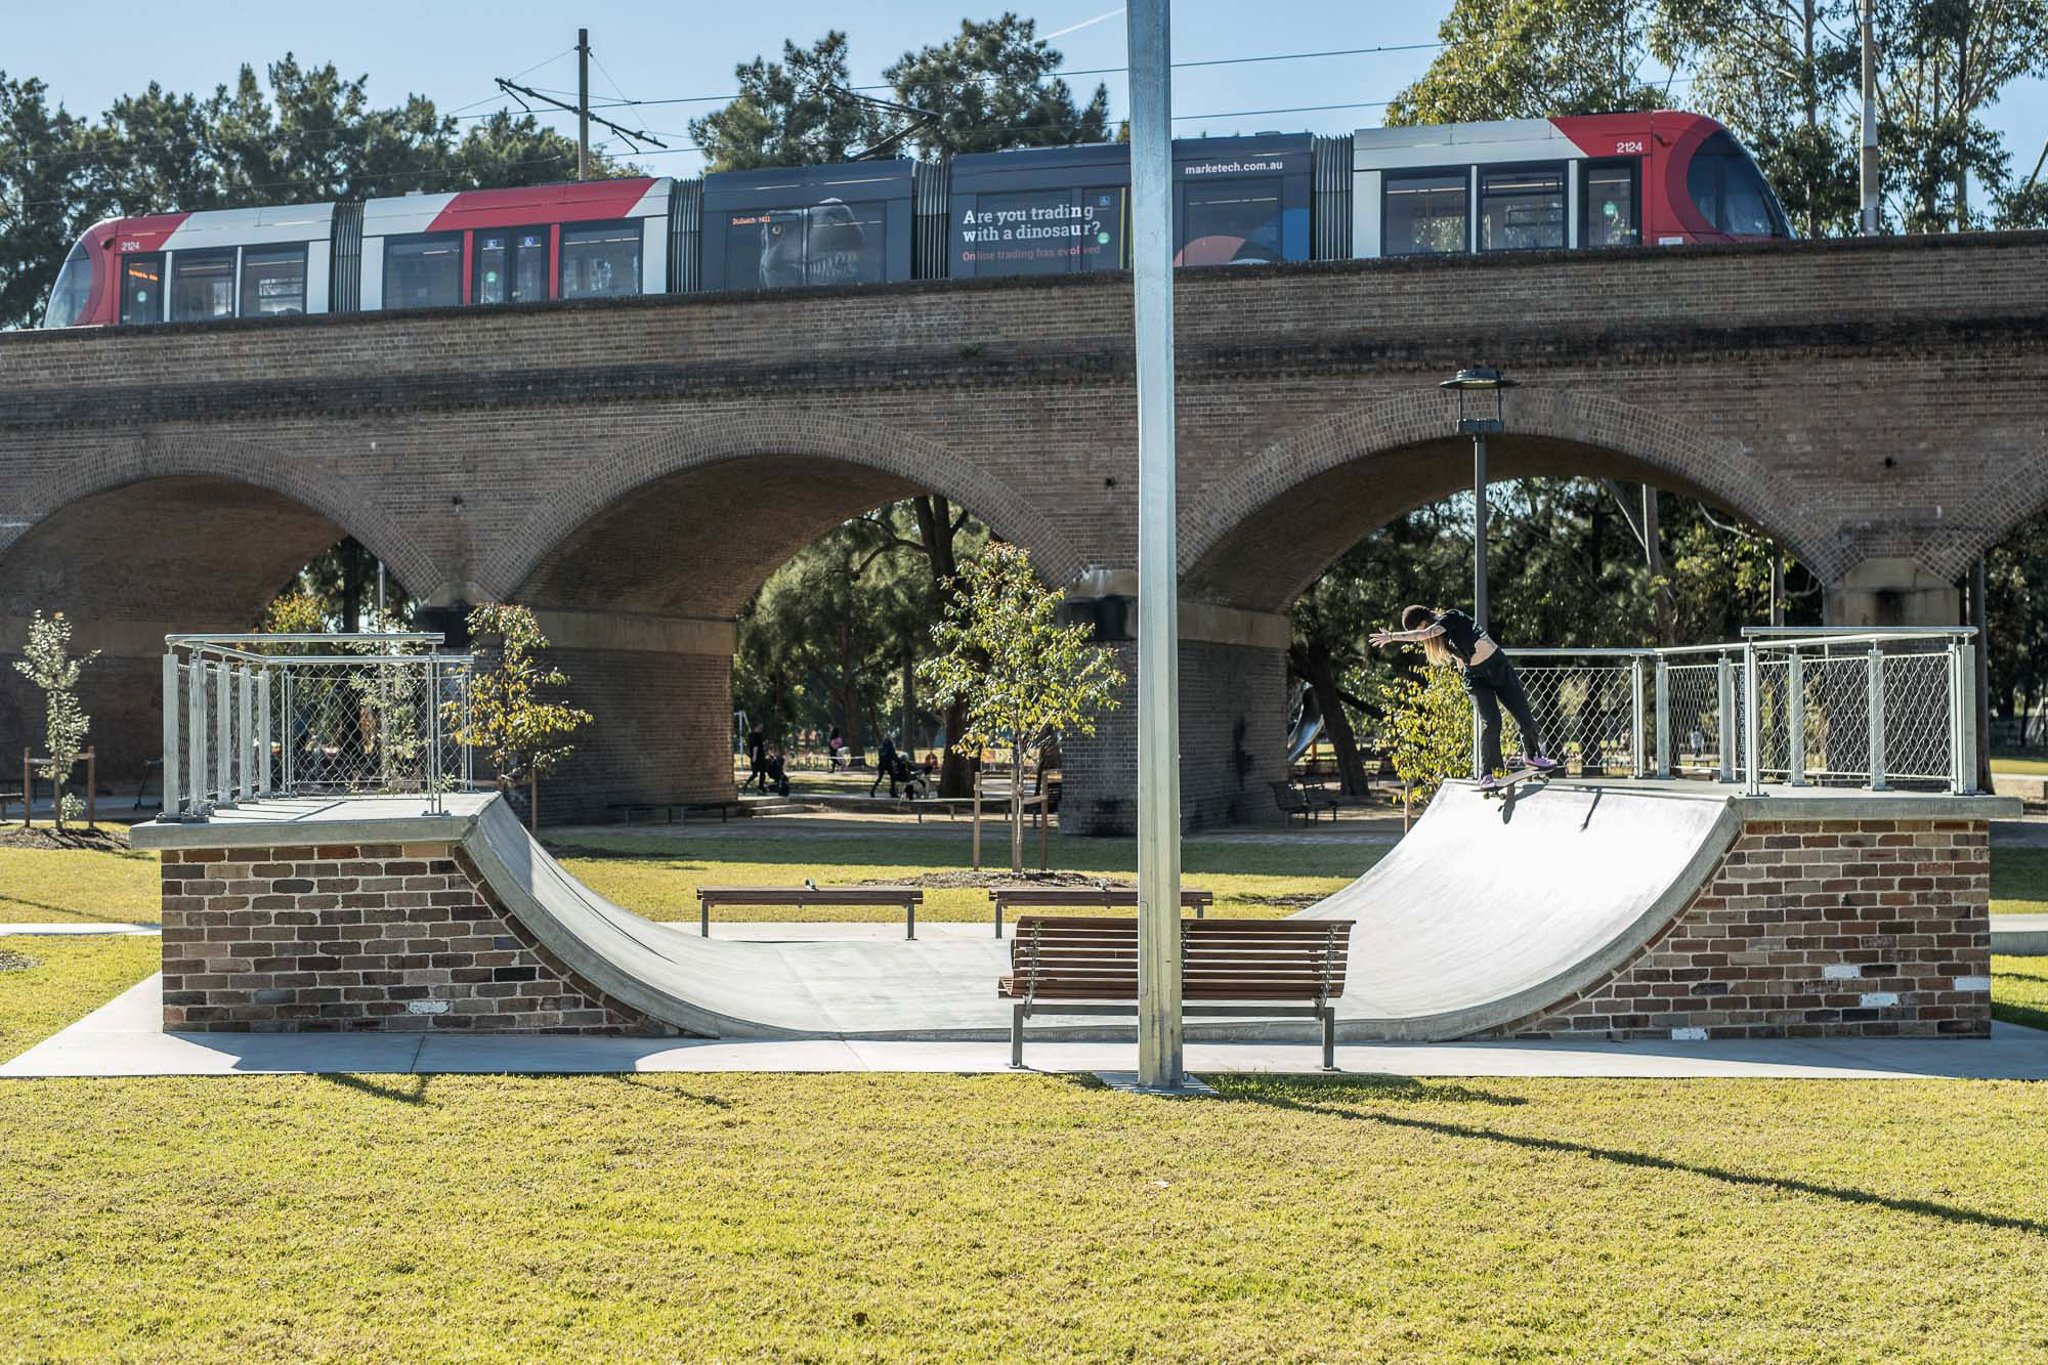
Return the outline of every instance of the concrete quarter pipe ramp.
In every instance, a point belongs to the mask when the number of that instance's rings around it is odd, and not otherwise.
[[[1451,1039],[1497,1029],[1562,1001],[1616,969],[1680,912],[1726,850],[1741,823],[1726,801],[1562,785],[1495,802],[1455,785],[1439,795],[1409,836],[1351,887],[1302,913],[1306,917],[1355,919],[1349,984],[1338,1014],[1345,1038]],[[727,943],[648,921],[593,894],[535,845],[507,808],[495,802],[482,811],[464,843],[494,893],[542,944],[603,993],[653,1018],[691,1031],[733,1036],[804,1034],[860,1036],[1002,1032],[1009,1006],[994,997],[995,978],[1006,970],[1008,945],[991,941]]]
[[[1441,792],[1408,837],[1354,883],[1302,915],[1356,921],[1338,1031],[1348,1041],[1568,1034],[1677,1038],[1819,1034],[1983,1035],[1989,1033],[1988,820],[2018,803],[1994,798],[1781,789],[1753,796],[1704,783],[1556,783],[1493,801],[1458,783]],[[1011,1009],[994,994],[1011,946],[993,938],[934,933],[918,941],[847,936],[841,926],[789,925],[787,938],[707,939],[680,926],[652,922],[596,895],[547,855],[497,797],[460,796],[434,817],[406,798],[257,802],[198,823],[136,826],[136,846],[164,849],[164,1005],[167,1030],[439,1029],[580,1031],[669,1030],[724,1037],[989,1038],[1006,1034]],[[1293,1036],[1285,1020],[1190,1025],[1190,1035]],[[1069,1037],[1117,1033],[1096,1022],[1048,1015],[1034,1031]]]

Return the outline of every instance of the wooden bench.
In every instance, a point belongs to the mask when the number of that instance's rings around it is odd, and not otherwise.
[[[1305,824],[1313,822],[1319,814],[1327,812],[1334,819],[1343,799],[1339,796],[1320,788],[1311,789],[1298,786],[1291,782],[1277,781],[1270,784],[1275,800],[1285,820],[1300,814]]]
[[[709,937],[712,909],[720,907],[864,907],[881,906],[902,907],[906,917],[906,939],[915,940],[916,908],[922,903],[923,893],[920,888],[900,886],[798,886],[794,887],[704,887],[699,889],[701,934]]]
[[[997,887],[990,890],[994,911],[994,935],[1002,938],[1005,909],[1052,910],[1090,908],[1134,910],[1139,902],[1135,888],[1068,886],[1064,887]],[[1182,910],[1192,910],[1198,920],[1214,902],[1214,894],[1206,890],[1184,888],[1181,893]]]
[[[1343,992],[1353,920],[1249,920],[1181,921],[1183,1016],[1314,1017],[1322,1024],[1322,1069],[1335,1070],[1335,1001]],[[1079,1015],[1137,1014],[1137,920],[1025,916],[1017,921],[1012,944],[1012,973],[999,979],[998,997],[1014,1000],[1010,1066],[1023,1068],[1023,1026],[1032,1013]]]

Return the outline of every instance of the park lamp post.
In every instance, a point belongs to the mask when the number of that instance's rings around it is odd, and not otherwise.
[[[1438,387],[1456,392],[1458,402],[1457,433],[1472,436],[1474,444],[1474,569],[1473,618],[1478,631],[1488,628],[1487,512],[1487,436],[1504,430],[1504,390],[1519,385],[1494,367],[1467,367]],[[1483,780],[1477,716],[1474,712],[1473,776]]]

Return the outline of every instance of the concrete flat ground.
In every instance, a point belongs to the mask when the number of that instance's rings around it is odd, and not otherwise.
[[[716,1040],[480,1035],[167,1034],[162,1031],[160,978],[153,977],[0,1068],[1,1078],[370,1073],[563,1074],[732,1071],[771,1072],[1000,1073],[1009,1070],[1006,1041]],[[1989,1040],[1755,1040],[1683,1043],[1594,1041],[1415,1044],[1339,1044],[1337,1059],[1341,1072],[1422,1077],[1491,1077],[1897,1079],[2048,1079],[2048,1032],[1997,1023]],[[1190,1073],[1304,1073],[1318,1071],[1317,1049],[1304,1043],[1193,1042],[1186,1049]],[[1080,1042],[1028,1042],[1025,1056],[1032,1070],[1067,1073],[1128,1071],[1136,1061],[1131,1041]]]

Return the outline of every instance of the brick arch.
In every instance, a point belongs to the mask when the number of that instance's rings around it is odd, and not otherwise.
[[[523,592],[607,517],[616,518],[631,497],[666,485],[754,483],[761,506],[780,498],[807,499],[806,513],[776,530],[778,564],[832,524],[885,502],[923,492],[938,493],[985,520],[999,534],[1030,549],[1041,573],[1052,583],[1067,582],[1084,568],[1083,558],[1047,511],[986,470],[933,440],[902,429],[848,417],[764,410],[685,421],[640,444],[576,470],[536,500],[537,510],[480,565],[476,578],[480,590],[506,598]],[[679,515],[718,515],[718,500],[678,496]],[[745,521],[720,525],[733,537],[749,534]],[[718,601],[710,610],[737,609],[738,602]]]
[[[1184,593],[1259,610],[1283,610],[1361,535],[1412,508],[1470,485],[1469,440],[1453,435],[1454,399],[1431,388],[1324,418],[1271,445],[1184,507],[1179,526]],[[1824,580],[1846,571],[1855,556],[1842,538],[1815,535],[1824,520],[1811,513],[1807,500],[1741,441],[1701,434],[1651,409],[1590,393],[1534,388],[1515,391],[1508,400],[1508,433],[1491,439],[1490,450],[1499,478],[1577,473],[1643,480],[1729,508],[1765,528]],[[1290,498],[1310,504],[1306,509],[1290,509]]]
[[[2007,476],[1984,486],[1976,495],[1955,505],[1941,507],[1938,527],[1927,535],[1915,556],[1924,567],[1943,580],[1955,582],[1971,571],[1971,563],[2035,516],[2048,515],[2048,448],[2029,450],[2013,447],[2005,455]],[[1994,435],[1985,442],[1996,448],[2007,444]]]
[[[23,526],[0,526],[0,557],[51,516],[87,499],[160,479],[208,479],[262,490],[298,502],[362,544],[413,594],[430,594],[443,578],[439,566],[413,535],[383,508],[365,499],[363,483],[343,480],[302,460],[287,459],[262,443],[210,430],[203,434],[150,435],[133,443],[101,448],[67,463],[59,473],[31,487],[24,502],[36,519]]]

